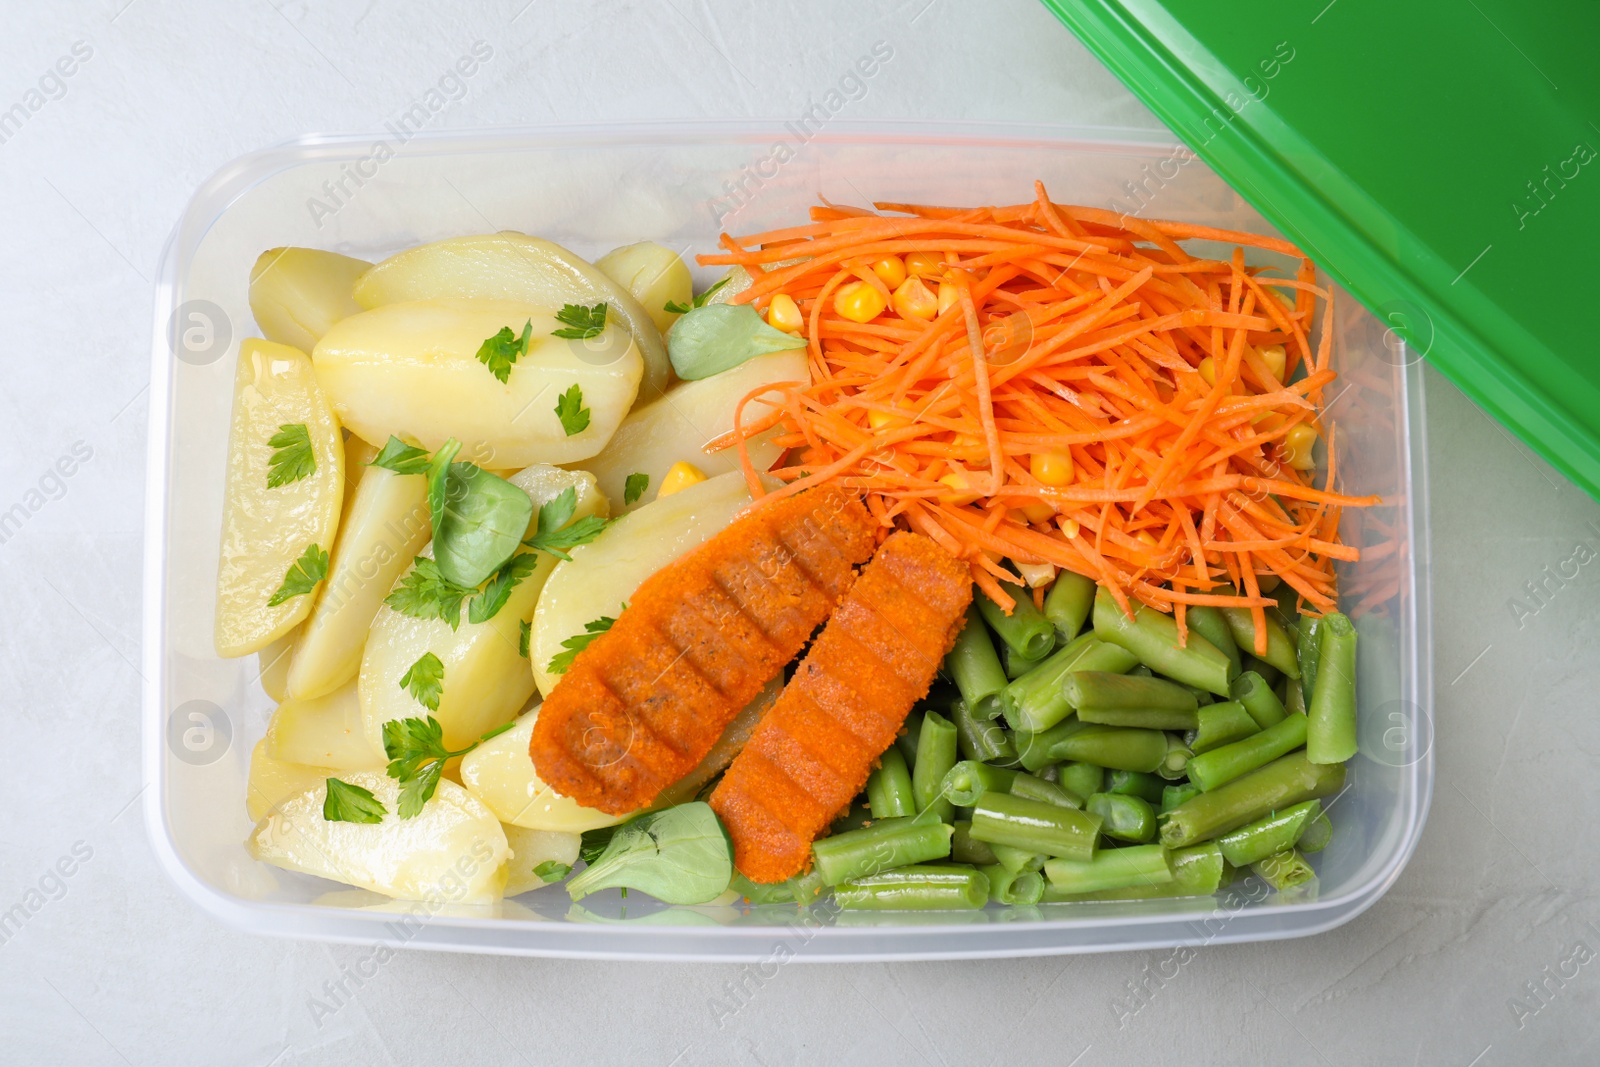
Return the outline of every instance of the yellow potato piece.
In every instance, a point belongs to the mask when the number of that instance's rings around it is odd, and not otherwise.
[[[656,328],[664,333],[682,313],[666,310],[667,303],[687,307],[693,296],[693,282],[689,269],[677,252],[654,242],[644,241],[615,249],[595,262],[595,266],[634,296],[649,315]]]
[[[536,708],[518,720],[513,728],[485,742],[462,759],[460,770],[463,785],[495,813],[502,823],[529,829],[576,833],[613,825],[623,820],[627,815],[612,815],[579,805],[576,801],[557,793],[539,778],[529,753],[530,740],[537,717]]]
[[[253,749],[249,768],[246,803],[248,815],[252,822],[258,822],[271,810],[286,799],[322,785],[327,777],[337,775],[336,771],[330,768],[297,764],[275,759],[267,752],[267,741],[264,737]]]
[[[460,902],[498,899],[505,882],[505,863],[511,853],[503,830],[488,809],[456,783],[441,779],[433,797],[414,818],[402,819],[398,816],[399,783],[380,770],[346,772],[338,776],[348,784],[369,790],[388,812],[378,824],[328,821],[323,817],[326,782],[286,799],[258,823],[246,844],[253,857],[286,869],[315,875],[401,899],[425,900],[431,897]]]
[[[313,698],[286,700],[278,707],[269,723],[265,738],[268,756],[286,762],[347,770],[381,768],[388,762],[380,743],[375,745],[365,730],[356,683],[353,679],[330,694]]]
[[[364,649],[359,676],[359,692],[365,731],[380,748],[382,723],[392,720],[429,714],[398,682],[422,654],[432,652],[444,666],[441,700],[434,715],[442,725],[446,746],[456,750],[477,739],[482,733],[515,717],[534,689],[528,665],[521,653],[521,624],[530,619],[542,588],[558,561],[541,552],[534,570],[513,588],[506,603],[494,617],[482,623],[469,622],[467,603],[463,603],[459,627],[454,631],[442,620],[414,618],[383,605],[378,611]],[[535,507],[535,525],[539,508],[572,486],[577,498],[575,519],[590,515],[608,515],[609,508],[590,475],[540,464],[515,474],[510,480],[529,493]]]
[[[292,648],[300,633],[301,628],[297,627],[258,651],[258,677],[263,689],[272,700],[281,702],[288,697],[287,682],[292,660]]]
[[[552,336],[564,327],[551,307],[506,300],[438,299],[387,304],[339,322],[319,342],[313,355],[317,378],[343,423],[363,439],[380,446],[392,435],[413,438],[431,452],[453,436],[463,444],[459,458],[496,470],[521,468],[535,462],[572,463],[600,452],[634,401],[644,367],[638,350],[622,327],[608,321],[602,333],[586,341]],[[529,351],[517,358],[503,384],[476,356],[485,341],[507,327],[519,338],[526,324],[530,328]],[[581,404],[589,413],[587,426],[569,435],[557,412],[558,401],[575,385],[581,392]]]
[[[645,308],[622,286],[597,267],[555,243],[509,230],[494,234],[451,238],[408,249],[377,264],[356,281],[355,302],[368,309],[397,302],[442,298],[480,298],[518,301],[558,309],[568,303],[590,307],[603,301],[608,307],[607,323],[617,320],[636,342],[643,356],[644,372],[639,395],[647,400],[658,396],[671,380],[671,366],[661,334]]]
[[[242,342],[236,375],[224,503],[214,640],[219,654],[230,658],[258,651],[289,632],[312,609],[311,595],[295,596],[276,606],[267,605],[291,567],[312,543],[326,550],[331,546],[339,518],[344,485],[344,450],[338,421],[319,387],[309,359],[296,348],[252,338]],[[268,487],[269,462],[275,451],[267,442],[286,424],[305,424],[316,468],[308,476],[273,489]]]
[[[581,834],[571,832],[536,830],[507,825],[502,825],[513,855],[507,866],[508,876],[504,892],[508,898],[549,885],[561,884],[559,879],[547,883],[533,869],[543,862],[552,862],[572,866],[576,864],[581,844]]]
[[[570,561],[560,562],[548,578],[534,614],[530,647],[533,676],[540,692],[548,696],[560,678],[547,669],[552,658],[563,651],[562,641],[585,632],[585,624],[603,616],[616,617],[624,603],[644,579],[725,528],[752,500],[741,473],[731,472],[691,486],[667,498],[653,501],[620,518],[589,544],[573,548]]]
[[[708,378],[675,384],[662,398],[639,406],[628,414],[599,455],[577,465],[597,476],[602,493],[628,512],[650,501],[662,488],[667,471],[679,462],[687,462],[709,476],[740,470],[738,449],[731,447],[707,455],[703,446],[734,428],[734,412],[741,399],[762,384],[784,382],[810,383],[806,351],[798,349],[758,356],[737,367]],[[753,436],[747,444],[753,468],[764,472],[772,466],[782,450],[770,442],[776,429]],[[645,493],[631,505],[625,504],[624,488],[629,474],[642,473],[650,479]],[[745,406],[744,419],[748,424],[771,410],[757,398]]]
[[[352,296],[355,280],[372,265],[366,261],[318,249],[299,247],[280,247],[263,252],[251,270],[248,302],[265,338],[309,352],[334,323],[362,310]]]

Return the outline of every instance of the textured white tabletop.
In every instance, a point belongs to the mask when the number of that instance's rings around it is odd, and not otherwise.
[[[0,47],[0,195],[5,203],[0,302],[8,334],[0,399],[0,512],[22,503],[28,518],[0,543],[4,635],[0,661],[6,756],[0,763],[0,911],[24,916],[0,933],[0,1062],[21,1064],[882,1063],[1274,1063],[1486,1065],[1600,1063],[1599,832],[1600,670],[1596,567],[1567,565],[1579,544],[1600,548],[1600,508],[1497,427],[1436,374],[1427,379],[1435,602],[1437,790],[1421,845],[1397,883],[1370,911],[1335,931],[1300,941],[1202,948],[1179,963],[1167,952],[977,962],[783,967],[758,975],[741,966],[651,965],[403,953],[380,966],[330,1015],[314,1007],[371,949],[257,939],[220,926],[179,896],[152,859],[138,807],[139,587],[151,281],[165,237],[196,185],[233,156],[307,132],[379,129],[479,40],[494,53],[433,127],[678,118],[794,118],[880,40],[895,56],[848,107],[850,119],[967,119],[1161,128],[1034,0],[819,0],[790,6],[718,0],[447,3],[152,0],[6,1]],[[1536,613],[1511,609],[1530,581],[1545,586]],[[739,984],[741,1010],[717,1013]]]

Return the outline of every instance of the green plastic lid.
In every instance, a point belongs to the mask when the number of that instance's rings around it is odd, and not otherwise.
[[[1600,497],[1600,345],[1588,312],[1600,309],[1600,264],[1578,254],[1600,241],[1600,4],[1501,0],[1235,0],[1044,0],[1096,55],[1242,196],[1466,393],[1593,496]]]

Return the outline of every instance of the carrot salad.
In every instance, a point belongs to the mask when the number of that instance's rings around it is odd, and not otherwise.
[[[811,383],[757,389],[741,403],[735,429],[707,448],[737,446],[753,495],[777,499],[823,483],[857,489],[880,524],[914,528],[967,562],[980,589],[1008,610],[1029,575],[1064,568],[1103,583],[1127,612],[1136,600],[1173,615],[1183,635],[1187,605],[1250,607],[1256,619],[1257,655],[1266,651],[1263,613],[1280,581],[1293,589],[1302,609],[1316,615],[1337,607],[1336,561],[1360,558],[1338,535],[1341,508],[1379,502],[1338,492],[1334,429],[1319,412],[1330,383],[1332,293],[1317,284],[1314,264],[1281,239],[1053,203],[1037,182],[1033,202],[1004,207],[955,208],[879,202],[871,210],[827,204],[811,209],[811,224],[720,240],[725,252],[698,256],[701,265],[741,265],[755,280],[729,302],[751,304],[777,327],[799,330],[808,341]],[[771,473],[785,484],[768,492],[748,457],[748,438],[771,430],[789,453]],[[1298,259],[1292,276],[1245,262],[1245,247]],[[1234,245],[1227,260],[1194,256],[1179,244],[1190,239]],[[745,422],[752,400],[769,410]]]

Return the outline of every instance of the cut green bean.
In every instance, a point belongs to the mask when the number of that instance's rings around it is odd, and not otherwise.
[[[900,751],[909,768],[914,768],[916,751],[925,710],[920,708],[914,708],[908,715],[903,728],[896,736],[895,745]]]
[[[989,631],[976,607],[969,607],[965,624],[945,662],[945,669],[959,689],[963,703],[980,719],[994,719],[1001,713],[999,695],[1009,682],[997,655]]]
[[[973,806],[971,836],[975,839],[1052,856],[1088,860],[1094,857],[1102,821],[1099,817],[1086,812],[997,792],[986,792],[978,797]]]
[[[1031,771],[1050,763],[1062,760],[1084,761],[1106,768],[1155,772],[1162,764],[1168,752],[1167,735],[1161,731],[1082,723],[1073,719],[1039,733],[1017,735],[1018,756],[1025,768]]]
[[[1097,593],[1093,613],[1095,635],[1105,641],[1125,648],[1156,673],[1225,697],[1233,674],[1233,664],[1225,655],[1207,640],[1196,633],[1190,633],[1187,647],[1179,647],[1175,620],[1146,605],[1136,603],[1134,618],[1127,618],[1108,591],[1102,589]]]
[[[955,805],[969,808],[986,792],[1009,792],[1017,774],[1015,770],[998,767],[975,760],[964,760],[955,764],[946,774],[940,784],[940,794]]]
[[[1043,895],[1045,883],[1043,875],[1037,871],[1013,871],[998,863],[979,868],[989,882],[989,899],[1007,905],[1030,905],[1038,903]]]
[[[1297,845],[1301,852],[1307,854],[1319,852],[1327,846],[1333,835],[1333,825],[1326,812],[1321,812],[1306,828]]]
[[[981,910],[989,898],[988,880],[982,872],[974,868],[951,865],[916,865],[886,871],[838,885],[834,889],[834,900],[838,907],[849,910]]]
[[[1152,677],[1142,677],[1096,670],[1076,669],[1067,673],[1063,680],[1063,694],[1074,708],[1092,707],[1106,709],[1157,709],[1193,712],[1199,705],[1191,690],[1179,684]]]
[[[1269,729],[1257,732],[1246,738],[1196,756],[1188,765],[1189,779],[1205,792],[1211,791],[1299,748],[1307,742],[1307,717],[1300,715],[1289,716]]]
[[[1217,841],[1225,860],[1236,867],[1244,867],[1273,855],[1293,848],[1321,813],[1320,800],[1312,800],[1291,806],[1221,836]]]
[[[883,753],[880,765],[868,777],[866,790],[869,806],[874,819],[914,816],[918,809],[914,794],[913,781],[903,756],[897,747],[892,746]]]
[[[818,840],[813,845],[816,869],[825,884],[832,885],[895,868],[949,856],[953,827],[929,815],[906,819],[885,819],[876,821],[870,826]]]
[[[974,840],[970,835],[970,820],[958,820],[953,824],[950,857],[954,861],[981,866],[998,862],[994,853],[988,843]]]
[[[1169,851],[1174,873],[1172,881],[1166,883],[1138,885],[1079,893],[1070,893],[1055,889],[1047,883],[1042,902],[1133,900],[1212,895],[1219,891],[1228,868],[1214,842],[1200,845]]]
[[[1062,858],[1051,859],[1045,864],[1044,871],[1052,887],[1063,893],[1081,893],[1123,888],[1131,886],[1160,885],[1171,883],[1175,877],[1172,860],[1168,851],[1159,845],[1142,845],[1130,847],[1103,850],[1091,859],[1085,861]]]
[[[1094,724],[1154,730],[1190,731],[1198,728],[1197,712],[1166,709],[1123,708],[1102,708],[1085,706],[1077,708],[1077,716],[1080,721]]]
[[[1186,622],[1189,629],[1206,639],[1230,660],[1235,674],[1242,670],[1241,654],[1227,621],[1218,608],[1208,605],[1192,605],[1186,608]]]
[[[1054,624],[1060,643],[1069,642],[1078,635],[1090,614],[1097,587],[1095,580],[1069,571],[1061,570],[1047,594],[1044,603],[1044,616]]]
[[[1251,870],[1272,888],[1280,892],[1292,889],[1312,881],[1316,876],[1314,870],[1298,851],[1291,849],[1265,858],[1252,864]]]
[[[1275,686],[1287,676],[1269,663],[1252,655],[1247,654],[1242,657],[1243,671],[1258,674],[1269,687]]]
[[[1262,729],[1273,726],[1285,716],[1285,709],[1270,686],[1261,675],[1255,672],[1244,672],[1232,684],[1230,692],[1232,700],[1239,702]],[[1291,679],[1289,685],[1295,685]]]
[[[1343,788],[1346,776],[1343,764],[1325,765],[1311,763],[1302,752],[1280,758],[1216,789],[1202,793],[1162,816],[1161,842],[1169,848],[1179,848],[1209,840],[1288,806],[1333,795]]]
[[[1167,737],[1168,748],[1161,764],[1156,770],[1157,775],[1167,781],[1177,781],[1187,777],[1187,763],[1193,758],[1194,753],[1181,736],[1168,732]]]
[[[1051,763],[1033,772],[1034,776],[1045,782],[1058,783],[1059,779],[1059,765],[1055,763]]]
[[[1119,673],[1130,668],[1137,662],[1133,654],[1120,646],[1101,641],[1093,633],[1086,633],[1055,652],[1037,667],[1009,684],[1001,697],[1006,720],[1015,729],[1037,732],[1059,723],[1071,713],[1072,707],[1064,694],[1064,681],[1068,674],[1079,670]]]
[[[1197,716],[1198,727],[1185,736],[1191,751],[1197,755],[1248,737],[1258,732],[1260,728],[1257,722],[1239,701],[1224,701],[1201,708]]]
[[[964,759],[1003,763],[1014,762],[1016,755],[1016,749],[1005,729],[993,719],[984,719],[974,715],[963,700],[958,699],[950,705],[950,718],[957,730],[959,752]]]
[[[1013,871],[1039,871],[1048,857],[1036,852],[999,843],[991,843],[990,848],[995,858],[995,862]]]
[[[1000,639],[1018,654],[1028,659],[1041,659],[1047,655],[1055,640],[1055,627],[1033,604],[1031,594],[1028,590],[1006,583],[1000,583],[1001,588],[1015,600],[1011,613],[1007,613],[980,590],[973,599],[983,619]]]
[[[1278,620],[1275,612],[1268,610],[1263,613],[1267,639],[1265,651],[1259,658],[1290,677],[1299,677],[1299,669],[1295,651],[1295,642]],[[1242,654],[1254,655],[1256,648],[1256,633],[1251,608],[1220,608]]]
[[[1054,804],[1064,807],[1079,809],[1083,808],[1083,798],[1070,793],[1060,785],[1026,773],[1017,773],[1009,790],[1012,795]]]
[[[911,777],[911,788],[917,812],[933,809],[944,822],[953,821],[953,804],[942,795],[942,782],[945,776],[956,764],[958,743],[956,727],[937,712],[927,712],[919,736],[918,750]]]
[[[1151,803],[1159,803],[1167,783],[1156,775],[1150,773],[1124,770],[1112,770],[1107,774],[1105,787],[1101,791],[1107,793],[1137,796]]]
[[[1077,761],[1067,761],[1057,765],[1058,783],[1071,794],[1084,799],[1094,793],[1102,791],[1106,773],[1105,769],[1095,764]]]
[[[1322,617],[1301,615],[1299,623],[1297,641],[1297,660],[1300,671],[1301,692],[1309,694],[1313,691],[1318,668],[1321,629],[1323,621]]]
[[[1323,764],[1343,763],[1357,753],[1356,664],[1357,632],[1345,614],[1333,613],[1323,617],[1319,639],[1318,665],[1308,713],[1307,756],[1312,762]]]
[[[1163,814],[1176,808],[1201,792],[1199,788],[1191,783],[1186,782],[1178,784],[1169,784],[1164,787],[1159,805],[1159,813]]]
[[[1015,680],[1041,664],[1048,658],[1049,654],[1055,650],[1053,642],[1044,655],[1034,658],[1022,657],[1008,646],[1003,646],[1000,651],[1004,669],[1008,679]]]
[[[1157,835],[1157,822],[1155,810],[1150,803],[1140,797],[1120,794],[1098,793],[1087,799],[1085,811],[1102,818],[1101,832],[1107,836],[1123,841],[1142,843],[1152,841]]]

